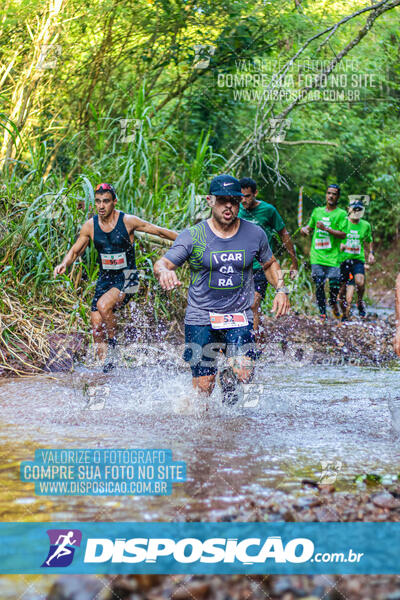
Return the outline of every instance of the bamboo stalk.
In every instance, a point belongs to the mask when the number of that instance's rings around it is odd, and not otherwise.
[[[137,236],[141,241],[150,243],[150,244],[162,247],[167,247],[171,246],[173,242],[171,240],[167,240],[147,233],[136,231],[135,232],[135,236]]]

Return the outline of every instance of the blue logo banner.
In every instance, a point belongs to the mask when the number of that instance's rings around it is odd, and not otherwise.
[[[131,523],[127,522],[75,523],[60,522],[56,523],[0,523],[0,574],[86,573],[213,574],[264,574],[268,573],[297,574],[339,573],[344,574],[400,574],[400,523],[171,523]]]

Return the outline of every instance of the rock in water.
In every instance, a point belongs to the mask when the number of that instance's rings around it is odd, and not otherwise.
[[[80,575],[66,575],[59,578],[52,586],[45,600],[111,600],[112,596],[110,590],[100,578],[94,576]]]
[[[400,507],[400,501],[390,494],[391,493],[383,492],[370,497],[374,505],[380,508],[389,509],[395,509]]]
[[[179,588],[171,595],[174,600],[200,600],[206,597],[210,590],[210,585],[206,582],[199,581],[195,582],[191,582],[186,585]]]

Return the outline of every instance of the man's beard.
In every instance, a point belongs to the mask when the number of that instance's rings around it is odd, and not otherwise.
[[[238,217],[233,215],[233,213],[231,213],[233,218],[232,219],[231,221],[227,222],[223,217],[216,214],[213,214],[214,219],[216,220],[219,225],[224,226],[230,226],[234,224],[237,221]]]

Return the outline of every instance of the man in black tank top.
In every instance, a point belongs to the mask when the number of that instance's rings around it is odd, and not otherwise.
[[[77,240],[68,252],[61,263],[54,268],[54,277],[65,273],[68,267],[81,255],[92,240],[98,253],[100,271],[91,308],[91,320],[94,340],[99,358],[104,359],[107,352],[107,344],[109,350],[103,370],[107,372],[115,366],[109,358],[113,353],[116,343],[116,331],[117,321],[114,311],[128,302],[132,297],[138,286],[138,281],[135,258],[134,235],[135,230],[151,234],[173,241],[177,236],[176,232],[154,225],[135,216],[125,214],[121,211],[116,210],[117,197],[114,189],[110,184],[102,183],[95,188],[95,202],[97,213],[83,225]]]

